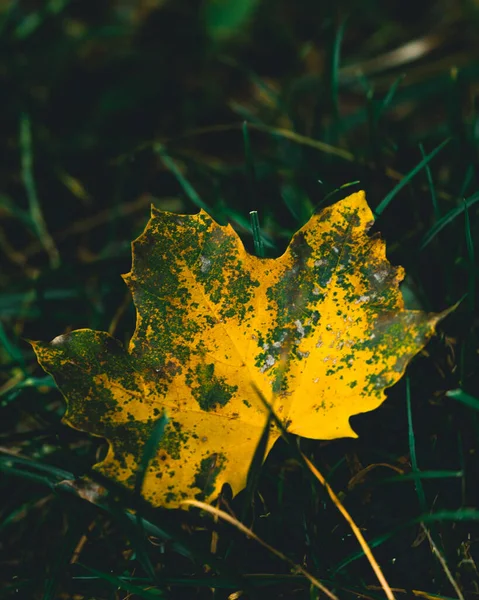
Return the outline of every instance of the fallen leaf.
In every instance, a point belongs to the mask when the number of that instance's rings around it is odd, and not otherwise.
[[[248,254],[231,226],[221,227],[204,211],[190,217],[152,209],[152,216],[143,234],[132,244],[133,258],[132,271],[123,277],[131,291],[137,312],[136,330],[127,350],[107,333],[83,329],[57,337],[50,343],[32,342],[41,366],[54,377],[69,406],[63,420],[74,428],[104,437],[110,442],[106,459],[94,467],[101,473],[133,489],[144,446],[164,410],[170,419],[159,447],[148,467],[143,485],[143,495],[156,506],[177,507],[186,497],[212,501],[226,482],[230,484],[235,495],[245,486],[248,468],[266,422],[268,412],[255,389],[260,390],[290,433],[314,439],[356,437],[349,423],[350,416],[375,409],[385,400],[384,390],[399,381],[409,360],[427,343],[437,323],[446,313],[435,315],[405,309],[399,285],[405,274],[402,267],[392,267],[386,259],[384,241],[366,233],[374,221],[363,192],[356,193],[315,215],[294,236],[286,252],[277,259],[263,259]],[[280,434],[277,428],[271,428],[268,451]]]

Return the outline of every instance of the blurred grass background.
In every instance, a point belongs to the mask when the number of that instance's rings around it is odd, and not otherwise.
[[[34,599],[201,598],[316,598],[318,592],[300,573],[230,527],[195,514],[143,510],[143,527],[131,521],[122,500],[100,509],[70,493],[64,481],[88,472],[105,445],[60,424],[65,404],[49,378],[39,369],[25,338],[48,340],[71,329],[87,327],[109,331],[126,343],[134,330],[134,310],[120,275],[130,269],[130,242],[145,228],[151,203],[162,209],[192,214],[202,207],[221,223],[231,222],[253,252],[249,211],[257,209],[267,256],[279,256],[291,236],[313,212],[359,189],[365,189],[393,264],[403,264],[408,274],[403,290],[409,306],[437,312],[463,300],[379,410],[352,419],[360,439],[329,442],[301,441],[301,448],[324,473],[367,538],[397,598],[479,598],[479,516],[477,246],[479,195],[479,3],[475,0],[402,1],[224,0],[81,0],[0,1],[0,249],[1,474],[0,563],[2,597]],[[340,599],[385,597],[350,531],[322,488],[312,484],[288,446],[280,441],[264,465],[253,500],[241,494],[227,505],[264,539],[324,582]]]

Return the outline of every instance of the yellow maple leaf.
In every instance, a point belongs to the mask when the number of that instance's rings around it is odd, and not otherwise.
[[[385,398],[384,390],[399,380],[409,360],[426,344],[441,316],[405,309],[399,285],[404,276],[403,267],[392,267],[386,259],[384,241],[366,234],[374,220],[363,191],[350,196],[312,217],[294,236],[286,252],[276,260],[248,255],[233,228],[220,226],[204,211],[190,217],[152,209],[152,216],[143,234],[132,244],[133,268],[124,278],[131,291],[137,311],[136,330],[127,350],[107,333],[83,329],[57,337],[50,343],[33,342],[39,362],[55,379],[69,406],[64,421],[73,427],[108,439],[109,453],[95,468],[106,476],[133,488],[145,444],[164,410],[169,420],[157,451],[147,468],[142,494],[156,506],[178,507],[185,498],[214,499],[225,482],[230,484],[235,494],[245,486],[249,465],[267,421],[268,411],[258,394],[258,389],[291,434],[317,439],[356,436],[349,424],[350,416],[377,408]],[[268,451],[279,435],[277,428],[271,428]]]

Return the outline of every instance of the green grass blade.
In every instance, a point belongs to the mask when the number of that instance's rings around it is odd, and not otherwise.
[[[90,470],[89,477],[110,492],[103,500],[96,500],[95,505],[102,510],[124,525],[126,519],[131,522],[126,529],[131,533],[130,525],[137,527],[137,515],[142,517],[142,527],[150,534],[169,542],[171,548],[183,556],[202,564],[208,565],[219,574],[230,579],[239,588],[249,593],[249,585],[242,574],[238,573],[235,567],[227,564],[199,544],[188,534],[168,522],[168,518],[164,511],[158,512],[131,490],[113,481],[96,471]],[[77,495],[75,490],[70,486],[56,486],[56,490],[71,494]],[[137,513],[133,514],[129,509],[133,509]],[[122,511],[119,516],[118,509]]]
[[[408,430],[408,439],[411,463],[413,474],[419,474],[420,472],[417,461],[415,437],[412,416],[410,385],[410,379],[408,375],[406,378],[406,398],[407,408]],[[422,511],[426,513],[427,507],[425,494],[421,479],[415,479],[415,487],[418,497],[420,506]]]
[[[200,587],[212,587],[224,589],[237,589],[237,584],[226,579],[219,577],[206,576],[202,577],[177,577],[173,576],[164,578],[165,585],[171,586]],[[284,583],[293,583],[300,584],[305,582],[306,578],[302,575],[276,574],[277,573],[265,574],[245,574],[245,579],[254,583],[254,588],[263,587],[267,587]],[[119,578],[128,582],[145,583],[149,583],[145,578],[122,576]],[[71,579],[82,581],[97,580],[103,578],[96,576],[76,576]],[[333,582],[326,579],[321,580],[328,585],[333,585]]]
[[[247,511],[252,503],[256,489],[258,484],[262,466],[265,458],[266,450],[268,446],[269,435],[271,423],[271,416],[269,416],[267,420],[260,439],[256,448],[248,471],[247,480],[247,484],[245,490],[245,498],[244,507],[242,512],[241,521],[245,521]]]
[[[345,29],[346,21],[344,20],[336,30],[333,42],[331,55],[330,76],[330,83],[331,103],[334,120],[338,121],[340,112],[339,109],[339,79],[341,48]]]
[[[251,219],[249,219],[243,214],[233,209],[228,209],[227,213],[228,219],[246,231],[251,231],[252,235]],[[270,238],[261,230],[261,239],[265,248],[276,250],[277,248]]]
[[[451,210],[438,221],[434,225],[425,235],[422,241],[419,249],[422,250],[448,225],[458,217],[467,208],[469,208],[479,201],[479,192],[469,197],[461,206]]]
[[[163,164],[175,177],[185,193],[192,203],[197,207],[204,210],[210,214],[212,214],[211,208],[206,204],[183,174],[177,164],[169,155],[163,145],[159,143],[155,143],[153,147],[154,151],[158,154]]]
[[[136,475],[134,490],[136,494],[141,495],[143,485],[149,464],[153,458],[164,435],[165,429],[169,420],[165,410],[154,426],[150,435],[144,446],[143,452],[139,466],[137,470]]]
[[[21,366],[23,371],[25,372],[25,362],[23,357],[23,353],[19,349],[19,348],[12,343],[9,338],[6,332],[2,322],[0,320],[0,343],[5,351],[10,357],[14,363],[16,363]]]
[[[398,534],[404,532],[405,529],[416,525],[419,523],[426,523],[445,522],[450,521],[454,522],[469,521],[479,521],[479,510],[463,508],[456,510],[447,510],[424,514],[398,526],[384,534],[367,542],[371,549],[378,547]],[[363,557],[365,553],[361,550],[350,555],[334,567],[334,573],[337,573],[353,562]]]
[[[76,478],[72,473],[54,466],[36,461],[32,459],[21,457],[8,453],[2,451],[0,454],[0,469],[4,468],[7,469],[12,468],[19,469],[21,472],[26,473],[30,472],[43,474],[50,477],[53,483],[64,480],[72,480]]]
[[[336,188],[330,192],[317,204],[315,206],[313,210],[313,215],[318,209],[318,208],[322,206],[332,197],[339,192],[344,190],[350,187],[360,184],[360,180],[354,180],[356,181],[348,182]]]
[[[28,377],[20,381],[12,387],[0,391],[0,397],[7,396],[20,390],[26,388],[44,388],[55,389],[57,388],[56,384],[51,376],[48,375],[44,377]]]
[[[457,389],[455,390],[451,390],[446,392],[446,396],[454,399],[479,412],[479,399],[476,398],[469,394],[468,394],[461,389]]]
[[[376,114],[376,120],[378,120],[381,116],[389,107],[395,95],[400,84],[406,76],[405,74],[400,74],[394,81],[389,88],[387,93],[379,104]]]
[[[12,475],[33,483],[41,485],[48,488],[52,491],[54,491],[56,483],[47,477],[33,473],[28,472],[21,469],[16,468],[0,460],[0,472],[3,472],[9,475]]]
[[[75,504],[74,509],[76,514],[74,516],[72,508],[70,508],[70,517],[67,530],[62,536],[62,540],[55,554],[55,558],[51,566],[51,572],[45,582],[44,594],[42,600],[54,600],[58,598],[57,591],[62,579],[63,579],[72,555],[80,540],[91,521],[92,506],[85,507],[85,510],[78,515]]]
[[[258,215],[258,211],[250,211],[251,226],[254,244],[255,251],[257,256],[264,259],[264,245],[260,227]]]
[[[60,264],[60,257],[54,241],[47,228],[37,191],[34,175],[33,166],[33,145],[30,119],[28,115],[22,114],[20,120],[20,132],[19,136],[21,155],[22,177],[28,200],[30,218],[34,226],[38,237],[49,257],[51,269],[56,269]]]
[[[475,267],[475,253],[474,244],[471,231],[471,227],[469,215],[469,210],[465,200],[463,202],[464,207],[465,225],[465,235],[468,260],[468,302],[471,314],[474,312],[475,306],[476,278]]]
[[[434,184],[431,169],[428,163],[425,167],[425,171],[429,189],[430,190],[432,206],[433,206],[433,210],[436,221],[440,219],[441,216],[439,207],[438,205],[437,196]],[[426,156],[426,152],[422,143],[420,143],[419,146],[423,160]]]
[[[0,206],[3,210],[17,219],[24,224],[24,225],[31,233],[36,234],[35,226],[33,222],[29,213],[23,209],[17,206],[12,199],[4,194],[0,194]]]
[[[139,467],[136,474],[134,493],[141,497],[143,485],[149,464],[155,455],[164,435],[165,429],[169,420],[165,410],[162,415],[153,428],[152,432],[145,444]],[[130,531],[132,543],[136,549],[138,559],[141,564],[152,581],[159,583],[153,566],[151,562],[145,542],[145,532],[143,520],[139,511],[136,516],[136,527],[131,523]]]
[[[471,521],[479,521],[479,510],[472,508],[461,508],[463,509],[438,511],[434,513],[429,513],[421,516],[415,521],[428,522],[443,522],[450,521],[454,522]]]
[[[254,158],[252,150],[251,143],[247,121],[244,121],[242,127],[243,140],[246,170],[247,174],[247,182],[249,193],[249,200],[250,206],[259,203],[259,199],[256,198],[256,186],[257,178]],[[251,222],[252,222],[253,235],[255,246],[256,255],[262,257],[265,255],[258,253],[257,242],[255,235],[255,229],[252,214],[250,211]],[[259,222],[256,230],[259,231]],[[261,240],[261,236],[257,239]]]
[[[440,144],[420,161],[413,169],[409,171],[393,189],[385,197],[374,211],[376,217],[379,217],[384,211],[400,190],[404,188],[412,179],[416,175],[446,146],[450,142],[450,137]]]
[[[381,482],[387,483],[391,482],[395,482],[416,481],[426,479],[436,479],[459,478],[463,477],[464,473],[462,470],[457,471],[441,470],[435,471],[422,471],[406,473],[401,475],[393,476],[382,479]]]
[[[164,592],[160,590],[147,590],[128,581],[123,577],[119,577],[110,573],[106,573],[81,563],[81,566],[99,578],[110,583],[116,589],[121,589],[132,594],[135,594],[141,598],[148,600],[158,600],[158,598],[167,598]]]

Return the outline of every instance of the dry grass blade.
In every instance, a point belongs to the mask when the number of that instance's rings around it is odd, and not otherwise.
[[[388,600],[395,600],[395,597],[390,587],[383,574],[379,565],[375,559],[367,543],[360,530],[344,507],[335,493],[318,470],[308,458],[302,453],[303,458],[310,470],[326,489],[331,499],[346,520],[350,526],[354,534],[358,540],[363,551],[366,556],[384,591]]]
[[[435,543],[429,531],[424,524],[421,524],[424,532],[429,542],[433,552],[437,558],[443,569],[450,583],[454,590],[457,595],[458,600],[465,600],[464,596],[453,576],[444,558],[439,549]]]
[[[369,76],[389,70],[402,67],[409,63],[417,61],[438,48],[445,42],[445,35],[431,34],[417,39],[411,40],[397,48],[374,57],[374,58],[340,68],[340,76],[342,80],[348,80],[357,77],[358,73]]]
[[[325,587],[321,582],[299,565],[295,563],[277,549],[271,546],[238,520],[227,513],[210,505],[200,501],[192,500],[185,500],[182,504],[194,506],[226,521],[256,541],[277,557],[286,562],[298,573],[301,573],[313,585],[321,591],[332,600],[339,600],[337,596]]]

